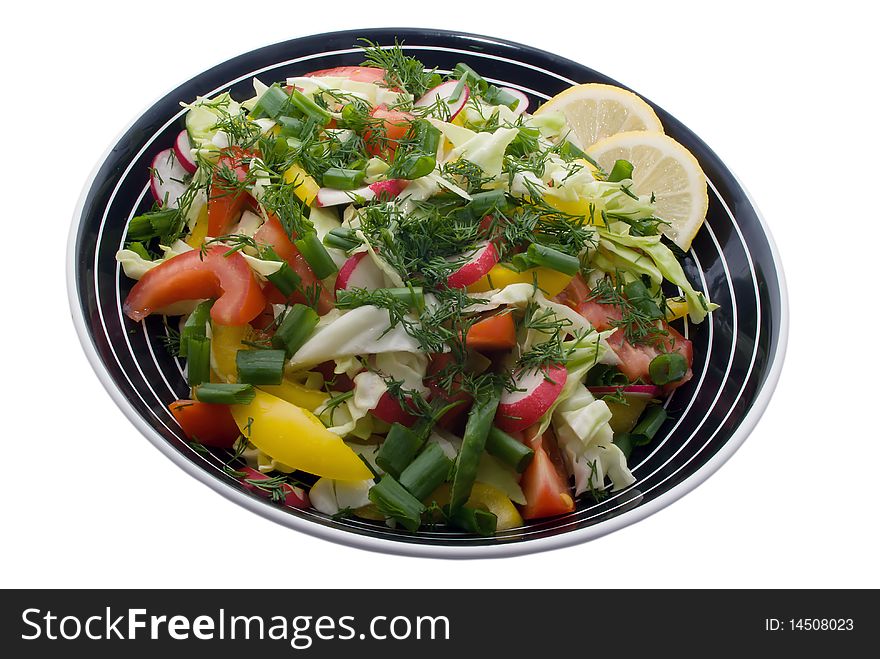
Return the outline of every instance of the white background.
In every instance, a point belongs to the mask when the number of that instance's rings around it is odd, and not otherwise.
[[[878,431],[877,232],[880,161],[875,67],[877,11],[867,3],[785,3],[704,3],[666,2],[392,3],[348,3],[182,2],[19,4],[3,12],[2,48],[3,232],[2,408],[3,475],[0,479],[0,587],[22,587],[393,587],[880,587],[877,494],[880,436]],[[711,145],[748,186],[776,236],[789,281],[791,332],[787,360],[776,394],[757,428],[734,457],[702,486],[658,514],[604,538],[573,548],[513,559],[460,562],[399,558],[339,546],[283,528],[234,505],[181,471],[141,436],[111,400],[86,361],[70,320],[66,287],[65,256],[72,211],[94,165],[121,130],[155,98],[219,61],[269,43],[317,32],[388,24],[459,29],[520,41],[584,63],[634,88],[678,117]]]

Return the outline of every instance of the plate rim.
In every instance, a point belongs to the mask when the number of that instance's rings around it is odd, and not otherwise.
[[[357,30],[345,30],[308,34],[262,46],[225,59],[182,81],[146,105],[125,125],[100,156],[84,184],[75,208],[69,231],[65,269],[68,298],[73,324],[88,361],[99,380],[119,409],[146,439],[182,470],[227,499],[260,516],[288,528],[335,543],[365,550],[395,555],[428,558],[461,559],[510,557],[564,548],[594,540],[647,518],[693,491],[720,468],[741,446],[763,415],[777,386],[787,351],[789,332],[789,301],[786,280],[777,244],[763,214],[746,186],[714,148],[710,147],[741,189],[755,213],[767,242],[778,284],[779,300],[779,317],[777,345],[753,403],[731,436],[714,455],[684,480],[646,503],[594,525],[525,541],[471,546],[428,544],[413,541],[384,539],[319,524],[297,517],[234,488],[180,453],[143,418],[129,399],[114,382],[94,343],[80,299],[77,277],[77,245],[85,203],[105,162],[126,134],[153,107],[176,89],[208,71],[255,52],[301,39],[382,32],[402,31],[499,44],[552,57],[594,71],[591,67],[533,46],[480,34],[420,27],[364,28]]]

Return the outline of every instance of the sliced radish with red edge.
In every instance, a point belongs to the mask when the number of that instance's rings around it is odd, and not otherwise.
[[[285,483],[281,486],[285,494],[285,505],[296,508],[305,509],[310,507],[308,495],[304,489]],[[235,471],[245,472],[246,476],[240,480],[245,488],[261,496],[269,497],[270,493],[261,489],[255,484],[246,482],[245,478],[254,481],[269,480],[270,476],[250,467],[237,467]]]
[[[493,266],[497,264],[500,258],[498,252],[492,243],[484,242],[468,256],[468,262],[450,275],[447,280],[447,285],[451,288],[463,288],[476,282],[489,272]]]
[[[151,191],[157,202],[165,208],[177,208],[179,198],[187,191],[187,185],[184,181],[190,175],[181,165],[174,153],[174,149],[170,148],[162,151],[154,158],[151,164]]]
[[[426,107],[435,106],[439,97],[447,105],[450,113],[449,121],[455,118],[464,107],[469,99],[470,94],[470,90],[468,86],[464,85],[456,101],[449,101],[459,83],[458,79],[443,83],[429,90],[414,103],[414,107]]]
[[[325,207],[358,203],[366,203],[377,199],[391,199],[396,197],[405,189],[407,181],[393,179],[385,181],[381,181],[353,190],[341,190],[330,188],[320,188],[316,197],[316,202],[319,207]]]
[[[336,281],[335,290],[359,288],[359,289],[374,290],[385,287],[385,280],[382,272],[366,252],[360,252],[347,259],[340,269]]]
[[[501,90],[517,98],[519,102],[512,110],[515,115],[522,115],[528,108],[530,103],[527,95],[523,91],[508,87],[502,87]]]
[[[537,422],[550,408],[560,394],[567,379],[567,369],[561,365],[549,365],[541,369],[537,369],[517,374],[514,378],[516,391],[504,391],[494,419],[496,426],[505,431],[510,432],[522,430]]]
[[[191,174],[196,172],[198,166],[192,155],[192,145],[190,141],[186,130],[182,130],[178,135],[173,146],[175,155],[179,163],[187,172]]]

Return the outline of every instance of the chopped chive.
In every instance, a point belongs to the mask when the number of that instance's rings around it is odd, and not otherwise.
[[[211,345],[211,340],[203,336],[190,336],[187,341],[187,381],[190,386],[196,386],[209,381],[211,369],[210,365]]]
[[[445,454],[439,444],[431,442],[400,474],[399,483],[418,499],[423,500],[433,492],[439,485],[447,480],[453,463]]]
[[[276,83],[269,87],[258,100],[251,115],[255,118],[267,117],[275,119],[290,102],[290,96]]]
[[[321,126],[325,126],[330,121],[331,117],[330,113],[326,110],[318,105],[311,99],[298,90],[294,89],[290,96],[290,100],[291,104],[308,117],[316,120]]]
[[[688,367],[686,359],[679,353],[674,352],[657,355],[649,364],[649,375],[653,384],[659,385],[663,385],[681,380],[685,376]]]
[[[338,269],[335,263],[332,259],[321,241],[314,232],[310,232],[293,242],[308,263],[315,275],[316,279],[323,279],[338,271]]]
[[[208,403],[232,405],[233,404],[248,404],[253,401],[255,394],[254,386],[247,384],[217,383],[208,383],[206,382],[195,388],[195,395],[196,399],[202,402]]]
[[[325,246],[337,248],[347,252],[361,245],[361,241],[356,238],[354,230],[346,228],[334,228],[326,234],[323,241]]]
[[[495,210],[507,207],[507,199],[504,191],[500,189],[476,193],[471,196],[471,201],[464,207],[470,212],[474,219],[481,219]]]
[[[352,190],[358,188],[362,183],[365,177],[365,170],[351,169],[336,167],[331,167],[323,173],[323,182],[326,187],[342,190]]]
[[[236,363],[238,370],[239,382],[257,385],[276,385],[282,383],[286,355],[284,350],[239,350],[236,354]]]
[[[277,348],[286,350],[287,356],[292,356],[305,342],[313,332],[319,320],[318,314],[310,307],[300,304],[294,304],[286,313],[283,320],[272,338],[272,344]]]
[[[180,342],[180,357],[186,357],[188,353],[188,339],[196,337],[207,337],[206,328],[207,324],[210,320],[210,311],[214,302],[213,300],[205,300],[197,305],[186,321],[181,331]]]
[[[299,138],[303,135],[304,122],[296,118],[287,116],[279,116],[277,120],[279,128],[279,136],[285,138]]]
[[[266,277],[279,291],[284,297],[289,297],[298,290],[301,283],[301,278],[290,266],[286,261],[279,256],[271,246],[263,246],[261,252],[261,256],[266,260],[283,262],[281,268],[276,272]]]
[[[500,388],[496,387],[492,394],[487,396],[482,400],[478,400],[470,410],[461,445],[455,464],[455,468],[450,495],[450,508],[453,514],[468,500],[476,477],[477,466],[484,449],[501,396]]]
[[[612,182],[619,182],[628,179],[632,179],[633,169],[633,165],[629,161],[618,159],[615,162],[607,178],[607,181]]]
[[[653,405],[648,407],[642,415],[639,421],[632,431],[634,444],[640,446],[649,443],[654,437],[667,418],[667,412],[661,405]]]
[[[376,462],[384,471],[398,478],[413,460],[423,443],[421,437],[399,423],[393,423],[376,456]]]
[[[390,475],[386,474],[378,483],[371,488],[368,494],[369,498],[385,516],[394,519],[410,531],[416,531],[421,524],[421,515],[425,510],[425,506]]]
[[[469,71],[464,70],[456,85],[453,90],[452,94],[448,97],[448,101],[451,103],[458,101],[463,91],[469,76]]]
[[[519,473],[524,472],[534,457],[534,451],[523,443],[493,425],[488,434],[485,448],[488,453],[498,458],[513,468]]]
[[[497,516],[493,513],[480,509],[471,508],[466,506],[462,506],[453,511],[449,517],[449,521],[452,526],[467,532],[474,533],[481,536],[490,536],[495,533],[497,526]]]
[[[572,276],[578,273],[580,269],[580,262],[578,258],[551,247],[537,243],[533,243],[529,245],[527,252],[527,257],[534,265],[543,266]]]
[[[491,105],[503,105],[512,109],[515,108],[519,101],[519,99],[506,91],[493,85],[489,85],[483,95],[484,100]]]

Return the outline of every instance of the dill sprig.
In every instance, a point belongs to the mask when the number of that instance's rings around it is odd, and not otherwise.
[[[426,71],[422,62],[415,58],[406,55],[403,51],[401,43],[396,39],[393,46],[383,47],[367,39],[361,39],[365,60],[362,65],[380,68],[386,71],[385,82],[388,87],[399,87],[412,95],[416,99],[423,95],[426,91],[439,84],[440,80],[434,69]]]
[[[668,336],[668,332],[663,327],[656,314],[649,314],[626,297],[623,290],[624,286],[622,277],[619,272],[612,276],[607,276],[599,280],[591,290],[588,299],[595,301],[600,304],[612,305],[619,310],[622,318],[609,321],[611,326],[621,328],[627,341],[634,345],[641,344],[658,345]],[[658,308],[663,308],[666,300],[661,300]]]

